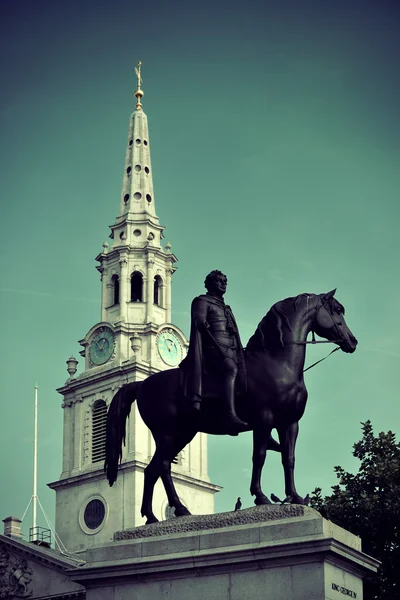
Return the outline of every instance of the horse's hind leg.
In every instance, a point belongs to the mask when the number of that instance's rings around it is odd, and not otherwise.
[[[149,464],[144,471],[144,486],[141,510],[141,515],[147,517],[146,524],[158,522],[158,520],[155,516],[152,509],[152,504],[154,487],[160,475],[159,460],[159,456],[158,449],[156,449],[155,453]]]
[[[168,505],[175,508],[175,516],[184,516],[192,514],[183,504],[179,498],[174,485],[171,474],[171,465],[172,461],[177,455],[193,438],[196,432],[193,433],[188,433],[184,436],[180,437],[176,439],[171,436],[164,435],[159,442],[159,446],[161,454],[160,463],[160,473],[168,499]]]
[[[295,448],[299,427],[297,421],[288,426],[278,428],[278,433],[280,441],[281,447],[282,464],[284,469],[285,483],[285,492],[286,496],[285,501],[294,504],[305,504],[304,499],[300,496],[298,494],[295,487],[294,478],[295,454]]]
[[[272,427],[264,423],[264,426],[254,429],[253,434],[253,454],[252,458],[253,464],[251,483],[250,490],[251,494],[255,496],[255,501],[254,499],[255,505],[272,504],[262,491],[261,486],[261,476],[266,456],[267,446],[271,432]]]

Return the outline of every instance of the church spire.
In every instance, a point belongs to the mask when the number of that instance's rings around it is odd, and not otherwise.
[[[137,63],[136,73],[137,77],[136,108],[130,118],[121,197],[119,211],[114,224],[110,226],[112,243],[110,248],[107,244],[103,245],[103,252],[96,257],[100,264],[97,268],[102,274],[102,320],[114,323],[121,321],[137,326],[153,323],[159,324],[171,321],[171,276],[175,269],[174,264],[177,260],[168,243],[164,248],[161,243],[164,228],[160,223],[155,210],[153,185],[147,117],[142,108],[141,100],[144,94],[142,89],[141,62]]]
[[[137,88],[134,94],[137,100],[136,109],[131,116],[129,126],[122,191],[119,212],[116,225],[112,227],[113,231],[121,221],[141,220],[146,217],[157,227],[161,229],[155,211],[153,182],[150,155],[150,149],[147,117],[142,108],[141,100],[144,94],[142,88],[141,61],[135,69],[137,77]],[[128,230],[125,234],[128,240]],[[116,241],[116,231],[113,237]]]

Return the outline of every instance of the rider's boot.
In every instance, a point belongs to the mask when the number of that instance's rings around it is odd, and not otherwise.
[[[239,418],[236,413],[234,398],[235,377],[229,377],[225,384],[225,388],[226,396],[225,395],[227,409],[225,418],[224,420],[226,424],[228,431],[229,435],[237,435],[241,432],[248,430],[248,424]]]

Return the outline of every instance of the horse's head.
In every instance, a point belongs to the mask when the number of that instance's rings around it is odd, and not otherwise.
[[[347,353],[354,353],[358,342],[347,325],[344,317],[345,311],[344,307],[334,298],[336,289],[326,294],[320,294],[319,298],[320,300],[313,325],[313,329],[317,335],[331,341],[336,342],[343,351]]]

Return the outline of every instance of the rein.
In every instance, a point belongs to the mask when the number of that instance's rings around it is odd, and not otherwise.
[[[338,345],[337,347],[332,350],[328,355],[321,359],[317,361],[305,369],[304,368],[303,373],[307,371],[318,364],[323,361],[336,351],[340,349]],[[317,341],[313,342],[307,342],[310,343],[318,343]],[[319,343],[324,343],[325,342],[321,342]]]
[[[294,344],[299,345],[314,344],[312,345],[323,343],[338,343],[338,341],[332,340],[316,340],[314,331],[312,331],[312,340],[306,341],[299,341],[291,342]],[[317,361],[302,371],[304,373],[321,362],[323,361],[336,351],[340,349],[338,345],[337,347],[332,350],[328,355],[321,359]]]

